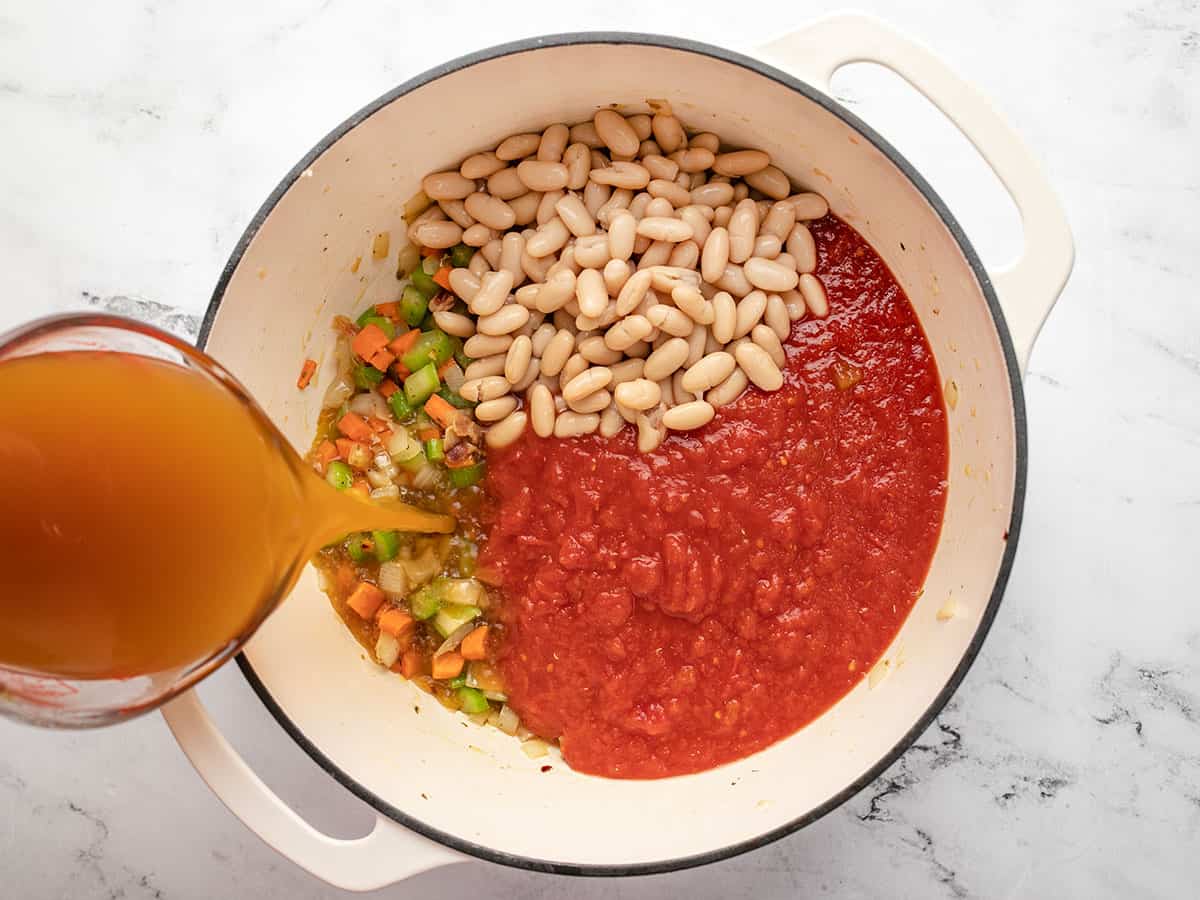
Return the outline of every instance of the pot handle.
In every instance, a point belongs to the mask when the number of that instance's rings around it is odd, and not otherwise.
[[[232,747],[209,716],[195,691],[191,689],[163,707],[162,714],[178,743],[204,781],[231,812],[271,847],[310,873],[336,887],[351,891],[373,890],[441,866],[467,861],[466,857],[418,835],[388,819],[378,816],[373,830],[364,837],[350,840],[332,838],[313,828],[271,791]]]
[[[990,274],[1006,320],[1022,373],[1026,370],[1033,343],[1070,274],[1074,259],[1073,239],[1061,204],[1032,154],[1008,124],[977,90],[956,75],[931,52],[902,36],[880,20],[857,14],[831,16],[758,49],[758,56],[828,93],[830,80],[837,69],[852,62],[874,62],[892,70],[933,103],[966,136],[1004,184],[1019,210],[1024,232],[1024,246],[1019,259],[1009,267]]]

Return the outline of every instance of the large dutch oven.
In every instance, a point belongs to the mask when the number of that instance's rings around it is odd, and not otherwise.
[[[175,701],[164,714],[192,763],[231,811],[277,850],[331,884],[365,890],[473,856],[513,866],[569,874],[614,875],[662,872],[728,858],[802,828],[849,799],[899,757],[946,703],[978,653],[999,605],[1013,559],[1023,503],[1027,446],[1020,374],[1037,331],[1069,275],[1074,249],[1061,208],[1033,158],[981,97],[928,53],[873,20],[844,16],[819,23],[764,47],[757,58],[670,37],[617,33],[571,34],[520,41],[461,58],[420,75],[359,111],[325,138],[286,176],[251,222],[219,280],[199,342],[240,378],[296,447],[305,448],[313,433],[322,391],[297,392],[292,383],[299,360],[325,350],[330,318],[362,307],[362,284],[348,266],[378,230],[403,235],[402,203],[419,189],[419,179],[513,133],[590,118],[596,107],[616,102],[634,109],[647,98],[666,98],[687,125],[716,131],[729,143],[764,148],[790,176],[815,189],[874,246],[911,297],[947,387],[951,457],[944,527],[922,595],[875,673],[807,728],[750,758],[704,773],[652,781],[616,781],[581,775],[558,763],[547,773],[498,730],[470,727],[405,682],[368,663],[309,573],[250,643],[239,661],[247,678],[283,727],[326,771],[379,812],[375,830],[359,840],[334,840],[313,829],[270,792],[223,739],[192,692]],[[840,65],[861,60],[888,65],[931,99],[974,143],[1010,191],[1022,215],[1025,238],[1022,258],[1007,271],[988,273],[950,212],[919,173],[875,132],[828,96],[828,80]],[[379,264],[376,291],[394,290],[393,267]]]

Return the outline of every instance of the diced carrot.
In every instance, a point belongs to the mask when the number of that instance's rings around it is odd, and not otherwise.
[[[401,362],[396,362],[392,368],[393,375],[402,382],[411,375],[411,371]]]
[[[390,427],[387,421],[377,416],[371,416],[368,422],[373,431],[377,434],[381,434],[390,431]]]
[[[404,334],[396,337],[387,345],[387,349],[397,357],[401,357],[413,347],[420,336],[420,329],[412,329]]]
[[[438,257],[442,255],[444,251],[434,248],[426,247],[422,247],[421,251],[421,255],[426,258]]]
[[[336,438],[336,447],[337,455],[344,460],[348,460],[353,452],[358,448],[365,447],[364,443],[346,438]]]
[[[368,323],[357,333],[352,341],[352,349],[361,359],[370,360],[380,350],[386,347],[389,342],[387,335],[379,326],[373,323]]]
[[[463,640],[460,646],[460,652],[465,660],[483,660],[486,656],[486,642],[489,630],[488,625],[481,625],[468,634]]]
[[[378,624],[381,631],[396,637],[415,627],[415,619],[407,612],[398,608],[390,608],[379,614]]]
[[[389,379],[385,378],[377,387],[378,392],[386,399],[390,398],[395,393],[399,390],[398,384]]]
[[[388,318],[393,321],[399,321],[400,316],[399,309],[399,305],[397,301],[376,304],[375,309],[377,313]]]
[[[316,458],[324,464],[328,463],[339,458],[340,452],[334,442],[329,440],[325,440],[317,447],[316,454]]]
[[[371,428],[363,417],[353,412],[348,412],[338,421],[338,428],[341,433],[354,440],[362,442],[368,442],[373,432]]]
[[[432,677],[436,679],[451,679],[457,677],[461,672],[464,666],[464,658],[460,653],[452,651],[434,657],[432,663]]]
[[[352,483],[351,487],[346,490],[349,492],[353,492],[358,494],[365,499],[369,498],[370,488],[369,483],[364,479],[358,479]]]
[[[375,585],[365,581],[360,581],[347,599],[347,605],[363,619],[369,619],[373,617],[386,598],[383,591]]]
[[[385,348],[379,350],[369,359],[369,364],[381,372],[387,372],[388,368],[395,360],[395,356]]]
[[[316,372],[317,364],[315,360],[310,358],[304,360],[300,374],[297,381],[297,388],[303,390],[308,386]]]
[[[424,426],[418,428],[417,433],[418,438],[423,441],[440,438],[442,434],[440,430],[433,426]]]
[[[442,397],[434,394],[429,397],[424,406],[425,410],[433,420],[437,422],[444,428],[448,427],[457,413],[457,409]]]
[[[432,276],[432,280],[447,291],[451,291],[449,277],[451,267],[447,266],[442,266]]]
[[[424,665],[424,659],[420,651],[413,649],[405,652],[401,658],[400,667],[400,673],[406,678],[412,678],[423,673]]]
[[[442,363],[436,370],[440,379],[444,379],[446,372],[453,367],[457,365],[457,362],[452,358]]]

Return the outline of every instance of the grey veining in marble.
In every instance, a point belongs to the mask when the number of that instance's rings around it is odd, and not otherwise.
[[[756,852],[703,869],[652,878],[573,881],[474,863],[427,875],[382,892],[391,897],[622,898],[893,898],[1195,897],[1200,883],[1200,441],[1200,4],[1187,0],[903,4],[872,0],[858,3],[923,41],[990,96],[1037,153],[1067,206],[1079,250],[1074,276],[1035,349],[1026,388],[1030,430],[1029,490],[1020,550],[1002,611],[981,656],[953,701],[907,754],[864,792],[811,828]],[[245,224],[280,176],[326,131],[359,105],[447,56],[533,33],[600,27],[673,32],[738,48],[750,48],[840,4],[739,3],[675,2],[633,5],[524,3],[488,16],[463,3],[150,3],[5,5],[0,13],[0,267],[0,329],[54,309],[107,308],[193,337],[218,274]],[[334,893],[273,853],[229,815],[190,769],[157,716],[90,734],[44,733],[0,722],[0,898],[316,898]],[[978,160],[964,154],[951,129],[888,78],[860,67],[837,76],[835,93],[897,144],[943,193],[990,265],[1001,263],[1021,246],[1016,215]],[[322,774],[278,729],[235,671],[222,671],[202,689],[237,748],[302,815],[335,835],[362,833],[370,813]],[[459,34],[453,47],[432,35]]]

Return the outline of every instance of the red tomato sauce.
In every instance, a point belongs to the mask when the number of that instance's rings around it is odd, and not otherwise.
[[[796,731],[826,710],[865,676],[896,634],[919,593],[936,545],[944,508],[948,456],[946,419],[934,357],[906,296],[878,255],[850,226],[828,216],[812,227],[831,308],[829,318],[793,323],[784,388],[770,395],[751,389],[701,430],[673,435],[651,456],[637,453],[631,427],[613,439],[540,440],[529,431],[514,445],[490,455],[487,515],[490,531],[480,560],[501,578],[505,634],[499,661],[510,703],[530,730],[559,740],[566,762],[579,771],[612,777],[649,778],[696,772],[746,756]]]

